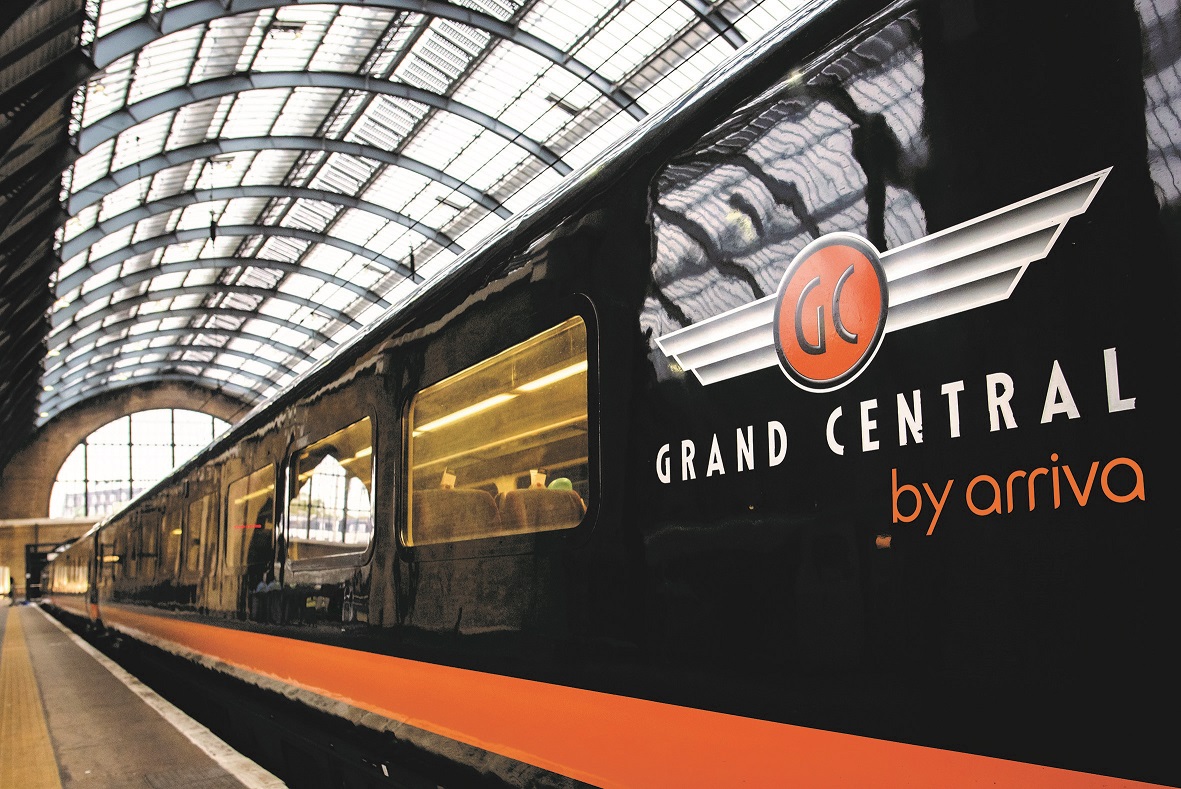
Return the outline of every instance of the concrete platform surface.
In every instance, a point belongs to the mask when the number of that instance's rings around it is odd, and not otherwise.
[[[35,605],[0,605],[0,786],[4,789],[68,789],[72,787],[102,789],[278,789],[286,784],[233,749],[126,672]]]

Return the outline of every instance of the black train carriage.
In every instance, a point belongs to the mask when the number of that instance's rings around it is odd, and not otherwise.
[[[1095,3],[930,1],[878,6],[854,1],[808,7],[468,258],[464,265],[330,359],[60,558],[50,575],[52,603],[236,672],[311,703],[328,696],[394,742],[510,784],[635,786],[868,785],[1181,783],[1171,721],[1179,700],[1172,633],[1178,599],[1175,435],[1165,344],[1181,256],[1177,7],[1161,0]]]

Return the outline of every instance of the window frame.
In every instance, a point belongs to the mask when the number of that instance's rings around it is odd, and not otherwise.
[[[269,468],[271,469],[271,482],[274,487],[274,511],[271,518],[271,529],[272,533],[270,559],[267,566],[273,568],[276,562],[275,542],[278,530],[278,512],[279,490],[278,465],[272,458],[254,468],[252,464],[241,464],[243,471],[233,478],[226,481],[220,488],[220,510],[217,514],[219,524],[220,538],[217,553],[218,572],[232,576],[241,575],[251,566],[248,560],[238,564],[229,562],[229,538],[233,508],[230,503],[231,489],[233,485]]]
[[[333,554],[330,561],[347,561],[361,566],[367,564],[372,557],[379,530],[378,516],[379,472],[381,463],[380,444],[380,418],[373,408],[366,408],[352,419],[333,420],[328,423],[336,426],[326,430],[306,434],[290,444],[282,459],[281,475],[282,493],[282,537],[284,544],[282,564],[289,569],[296,571],[315,562],[324,562],[326,557],[311,557],[300,559],[290,559],[288,555],[291,535],[289,517],[291,505],[296,496],[294,468],[299,454],[309,447],[366,419],[370,422],[372,452],[371,457],[371,536],[363,550],[355,551],[342,550],[339,554]],[[347,548],[350,544],[341,542],[341,548]]]
[[[577,546],[586,542],[598,519],[602,494],[601,487],[599,417],[600,389],[599,324],[593,302],[585,295],[577,293],[556,302],[552,308],[532,315],[531,320],[516,331],[506,334],[493,354],[465,353],[452,358],[446,368],[406,389],[399,409],[400,435],[399,466],[396,470],[395,535],[397,549],[407,561],[425,562],[482,557],[522,555],[560,546]],[[576,317],[583,319],[586,335],[587,365],[587,417],[588,493],[585,512],[579,524],[569,528],[489,536],[455,541],[408,545],[406,540],[411,508],[411,410],[418,395],[425,390],[493,358]]]

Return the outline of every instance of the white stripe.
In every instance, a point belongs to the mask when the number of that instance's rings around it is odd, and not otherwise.
[[[190,741],[249,789],[283,789],[287,785],[277,777],[234,749],[204,726],[187,715],[89,644],[38,606],[38,610],[55,626],[64,633],[80,648],[114,676]]]

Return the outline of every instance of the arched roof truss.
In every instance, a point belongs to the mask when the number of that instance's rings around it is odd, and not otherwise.
[[[313,4],[261,0],[98,0],[83,42],[98,72],[84,82],[79,69],[64,73],[44,91],[60,95],[79,84],[63,194],[67,220],[59,236],[40,421],[109,387],[206,375],[208,384],[255,403],[380,311],[401,303],[505,222],[606,148],[623,132],[697,82],[722,52],[757,36],[799,0],[462,0],[359,0]],[[26,189],[25,173],[5,175],[12,191]]]

